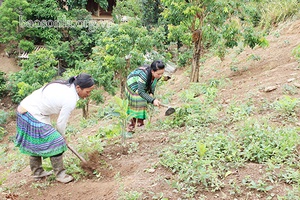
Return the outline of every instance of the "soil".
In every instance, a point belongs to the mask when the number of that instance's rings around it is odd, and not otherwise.
[[[127,146],[121,146],[120,138],[104,139],[106,144],[103,153],[99,154],[92,151],[88,159],[88,166],[82,165],[86,170],[95,169],[100,173],[99,177],[92,174],[88,177],[66,184],[62,184],[52,180],[41,180],[39,184],[45,183],[44,187],[34,187],[36,182],[31,178],[29,166],[17,173],[11,173],[1,186],[3,188],[9,188],[0,194],[0,198],[7,200],[27,200],[31,199],[38,200],[70,200],[112,200],[125,197],[126,192],[133,191],[143,193],[143,199],[160,199],[164,197],[170,199],[182,199],[181,195],[168,184],[175,176],[171,172],[159,165],[160,154],[162,149],[172,144],[170,140],[171,132],[157,131],[150,131],[146,129],[139,129],[131,138],[126,140]],[[247,48],[241,53],[237,55],[238,48],[231,50],[223,60],[214,57],[207,60],[201,70],[201,82],[205,82],[211,79],[223,79],[229,82],[221,89],[219,100],[225,105],[232,101],[241,101],[251,98],[255,103],[272,102],[285,94],[288,87],[293,87],[296,92],[292,95],[298,98],[300,78],[299,71],[300,67],[298,62],[292,55],[292,50],[300,44],[300,20],[290,22],[285,22],[272,31],[268,37],[269,47],[263,48],[257,47],[253,49]],[[179,68],[171,78],[164,86],[176,94],[188,87],[189,80],[187,70],[189,69]],[[241,179],[248,175],[254,179],[260,176],[263,165],[253,163],[249,163],[244,167],[233,174]],[[7,151],[15,151],[9,139],[15,135],[15,120],[11,118],[5,127],[9,134],[0,142],[8,144]],[[0,70],[7,73],[19,70],[13,59],[2,56],[0,60]],[[97,125],[85,129],[70,142],[75,142],[77,137],[83,137],[95,134],[99,127],[106,126],[105,122],[100,121]],[[203,190],[202,194],[206,195],[207,199],[230,199],[225,187],[223,191],[212,193]],[[81,110],[74,110],[69,123],[75,125],[81,116]],[[278,183],[272,191],[275,195],[284,193],[284,189],[290,186]],[[249,196],[246,192],[235,199],[266,199],[266,195],[262,194],[261,197]],[[0,109],[11,109],[14,105],[7,99],[2,99]],[[160,108],[160,114],[155,118],[163,120],[166,116],[164,116],[165,108]],[[171,101],[173,106],[179,106],[179,99],[174,96]],[[167,89],[159,88],[159,94],[163,94]],[[8,169],[0,167],[0,171],[4,172]],[[237,71],[231,71],[231,67],[236,67]],[[129,145],[136,144],[137,149]],[[201,194],[197,194],[199,199]],[[270,87],[274,88],[268,91]]]

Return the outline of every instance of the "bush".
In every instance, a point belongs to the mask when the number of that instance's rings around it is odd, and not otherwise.
[[[14,103],[18,103],[28,95],[35,90],[41,87],[46,83],[51,82],[57,74],[57,69],[56,67],[58,62],[56,61],[52,51],[44,49],[34,53],[29,54],[29,59],[21,61],[22,66],[22,70],[13,74],[9,76],[10,86],[10,91],[12,95],[12,100]]]
[[[8,117],[8,113],[3,110],[0,110],[0,125],[4,125],[6,122]]]
[[[3,127],[0,126],[0,141],[1,141],[7,132],[6,131]],[[1,185],[1,184],[0,183],[0,185]]]
[[[33,51],[35,47],[34,45],[31,41],[21,40],[19,44],[20,49],[21,49],[26,52],[31,52]]]
[[[293,49],[292,54],[297,60],[300,64],[300,45],[299,45]]]
[[[4,97],[7,92],[6,83],[5,73],[4,72],[0,72],[0,97]]]

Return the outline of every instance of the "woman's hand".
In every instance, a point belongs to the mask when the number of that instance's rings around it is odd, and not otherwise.
[[[161,103],[159,100],[155,99],[153,102],[154,107],[155,106],[158,106],[159,107]]]

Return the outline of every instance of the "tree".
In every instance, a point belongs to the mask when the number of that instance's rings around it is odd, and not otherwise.
[[[98,39],[96,45],[93,52],[92,59],[100,66],[102,70],[106,69],[108,73],[113,72],[112,76],[110,81],[117,80],[119,81],[121,90],[121,96],[123,96],[125,85],[126,78],[129,73],[132,69],[137,67],[143,63],[144,59],[144,55],[152,49],[153,45],[153,40],[148,34],[147,30],[143,27],[141,27],[138,21],[134,20],[127,23],[111,25]]]
[[[199,82],[199,74],[200,62],[204,57],[208,50],[218,46],[217,55],[222,58],[224,57],[227,47],[232,48],[237,45],[239,41],[243,41],[245,45],[249,45],[252,49],[257,45],[266,45],[266,40],[255,30],[251,21],[251,15],[247,12],[247,8],[250,4],[236,0],[227,1],[223,0],[184,0],[161,0],[162,4],[165,8],[162,14],[164,18],[168,21],[169,35],[169,39],[176,42],[179,40],[188,46],[193,46],[192,68],[190,78],[190,82]]]
[[[41,87],[46,83],[51,82],[56,75],[57,77],[57,62],[52,52],[44,49],[31,54],[29,54],[29,59],[23,60],[21,64],[22,69],[18,72],[14,73],[9,76],[8,87],[11,91],[12,99],[15,103],[18,103],[32,92],[37,89]]]
[[[25,0],[5,0],[0,7],[0,43],[5,44],[7,44],[8,49],[7,50],[8,52],[12,50],[17,47],[18,43],[21,39],[21,34],[19,29],[18,28],[20,18],[19,17],[23,14],[27,14],[31,12],[31,10],[29,7],[29,3]]]
[[[119,0],[116,1],[116,6],[114,7],[112,15],[115,23],[117,23],[121,22],[122,15],[123,16],[132,17],[141,18],[141,6],[139,0],[127,0],[125,1]]]
[[[160,1],[158,0],[141,0],[142,4],[142,18],[143,24],[144,26],[149,27],[152,25],[153,25],[157,24],[160,17],[160,13],[162,12],[162,7],[161,9]]]

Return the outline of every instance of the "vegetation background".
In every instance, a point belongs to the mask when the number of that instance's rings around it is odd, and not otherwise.
[[[0,7],[0,42],[4,48],[2,59],[7,55],[16,60],[17,70],[1,63],[0,86],[1,95],[0,118],[0,146],[1,162],[0,191],[3,199],[227,199],[300,199],[299,180],[299,84],[300,39],[299,2],[295,0],[220,1],[168,1],[137,0],[117,1],[112,14],[112,20],[86,26],[64,27],[40,27],[41,23],[34,25],[28,22],[57,21],[85,21],[93,22],[91,13],[85,10],[86,1],[43,1],[5,0]],[[66,153],[65,160],[67,171],[75,176],[76,181],[66,185],[58,184],[53,176],[39,182],[31,180],[27,156],[20,154],[13,144],[15,133],[15,106],[29,93],[56,78],[66,78],[81,72],[91,73],[95,77],[98,87],[89,100],[78,102],[78,108],[72,114],[67,133],[70,142],[87,160],[94,170],[87,170],[71,152]],[[176,113],[170,116],[164,116],[164,108],[149,108],[151,115],[144,129],[138,130],[133,138],[126,138],[124,129],[130,117],[126,113],[126,103],[121,93],[128,72],[140,65],[158,58],[177,65],[177,70],[168,81],[161,81],[156,96],[164,102],[176,107]],[[18,59],[18,54],[29,51],[29,59]],[[47,170],[51,170],[50,162],[46,158],[43,165]],[[35,51],[36,46],[43,46],[42,50]],[[99,1],[100,6],[107,5]]]

